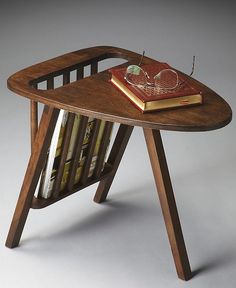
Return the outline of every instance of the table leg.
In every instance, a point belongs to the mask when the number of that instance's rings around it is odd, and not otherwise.
[[[161,206],[172,252],[178,276],[180,279],[187,280],[191,278],[191,270],[188,258],[183,236],[180,222],[176,205],[169,173],[164,150],[160,133],[161,131],[144,128],[144,133],[154,176],[159,196]]]
[[[121,124],[118,131],[107,162],[109,164],[113,167],[111,172],[107,177],[100,181],[99,185],[96,192],[94,199],[95,202],[100,203],[105,201],[112,183],[121,160],[132,132],[133,130],[133,126],[129,126],[122,124]]]
[[[38,130],[36,136],[34,143],[33,148],[24,179],[19,197],[6,242],[6,247],[13,248],[18,246],[28,214],[40,175],[46,160],[47,152],[49,147],[56,123],[58,116],[59,110],[51,107],[45,106]]]

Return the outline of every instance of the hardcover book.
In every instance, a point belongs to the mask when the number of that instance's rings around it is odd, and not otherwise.
[[[203,99],[200,91],[186,80],[182,75],[178,75],[179,77],[179,82],[183,84],[172,90],[161,90],[152,86],[148,86],[139,87],[129,84],[125,79],[126,67],[124,68],[112,68],[109,70],[111,74],[111,82],[140,110],[144,113],[145,112],[170,108],[191,105],[202,104]],[[155,64],[142,65],[144,66],[140,67],[153,79],[161,70],[171,68],[167,63],[159,63]]]

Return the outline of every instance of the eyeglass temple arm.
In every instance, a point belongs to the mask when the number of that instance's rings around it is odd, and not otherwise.
[[[190,72],[189,76],[192,76],[194,71],[195,65],[195,54],[193,57],[192,67],[191,74]]]
[[[188,76],[192,77],[191,76],[193,75],[195,66],[195,54],[193,57],[192,70],[190,74]],[[185,84],[183,83],[187,82],[187,79],[183,80],[183,81],[179,83],[179,86]]]
[[[143,51],[140,61],[138,65],[139,66],[140,66],[143,60],[143,59],[145,52],[146,51]]]

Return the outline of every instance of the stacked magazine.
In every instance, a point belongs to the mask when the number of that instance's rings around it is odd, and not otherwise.
[[[53,187],[60,161],[61,154],[62,150],[62,145],[65,134],[65,129],[67,121],[68,116],[68,112],[64,110],[60,110],[60,111],[48,153],[46,164],[43,170],[40,181],[39,186],[38,192],[38,196],[47,199],[52,196]],[[68,178],[72,156],[74,150],[77,137],[81,137],[77,134],[81,118],[80,114],[76,114],[73,125],[70,141],[62,178],[60,189],[61,192],[66,186]],[[74,184],[78,183],[80,179],[82,168],[85,162],[87,154],[87,150],[95,123],[95,118],[89,118],[88,121],[82,147],[79,161],[78,166],[76,171]],[[105,121],[101,121],[101,123],[98,134],[89,171],[88,177],[91,177],[95,168],[99,150],[102,139],[105,126]]]

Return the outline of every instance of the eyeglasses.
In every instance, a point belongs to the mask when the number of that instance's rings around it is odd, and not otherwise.
[[[169,68],[161,70],[160,72],[153,77],[153,81],[151,83],[151,78],[146,71],[143,70],[140,66],[142,62],[145,52],[146,51],[143,51],[141,59],[138,65],[132,65],[128,66],[125,74],[124,79],[130,84],[134,86],[136,86],[140,88],[150,88],[148,87],[156,88],[160,91],[171,90],[173,90],[179,87],[184,84],[187,80],[181,81],[179,79],[178,73],[174,70]],[[189,75],[190,77],[194,73],[195,61],[195,56],[193,56],[192,69],[191,73]]]

